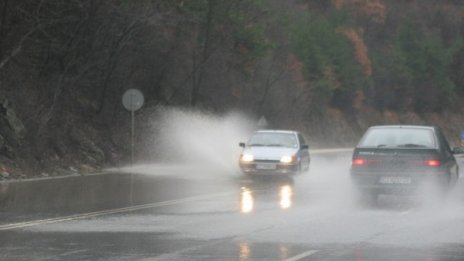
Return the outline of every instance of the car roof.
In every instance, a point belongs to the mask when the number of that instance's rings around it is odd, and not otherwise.
[[[254,132],[257,133],[282,133],[291,134],[295,134],[299,133],[298,131],[288,130],[258,130]]]
[[[412,129],[424,129],[435,130],[436,128],[436,126],[422,125],[375,125],[377,126],[372,126],[368,129],[399,129],[403,128]]]

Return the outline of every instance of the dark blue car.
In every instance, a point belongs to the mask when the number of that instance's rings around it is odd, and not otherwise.
[[[350,172],[353,184],[358,190],[362,199],[376,200],[379,194],[410,194],[424,185],[431,185],[437,188],[441,192],[446,193],[456,184],[459,174],[459,167],[453,154],[461,153],[451,149],[447,140],[442,132],[438,127],[430,126],[396,126],[375,126],[368,129],[353,152],[352,159],[352,164]]]

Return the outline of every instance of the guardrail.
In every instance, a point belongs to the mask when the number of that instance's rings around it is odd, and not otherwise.
[[[313,154],[323,154],[340,153],[346,153],[351,152],[355,149],[353,148],[332,148],[330,149],[318,149],[310,150],[310,153]]]

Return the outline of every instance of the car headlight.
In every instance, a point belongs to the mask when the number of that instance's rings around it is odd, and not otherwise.
[[[244,154],[241,156],[241,160],[245,162],[251,162],[255,159],[254,158],[252,154]]]
[[[290,156],[286,155],[282,157],[280,161],[282,163],[291,163],[296,161],[296,157],[294,156]]]

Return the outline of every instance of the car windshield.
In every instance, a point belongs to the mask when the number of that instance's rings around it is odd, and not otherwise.
[[[264,146],[285,147],[297,147],[297,140],[295,135],[290,133],[277,133],[265,132],[261,132],[259,133],[255,133],[250,139],[248,143],[248,146]]]
[[[407,148],[433,148],[436,146],[434,137],[432,131],[428,129],[395,128],[373,128],[368,131],[362,139],[359,144],[360,147],[375,147],[380,148],[384,147]]]

